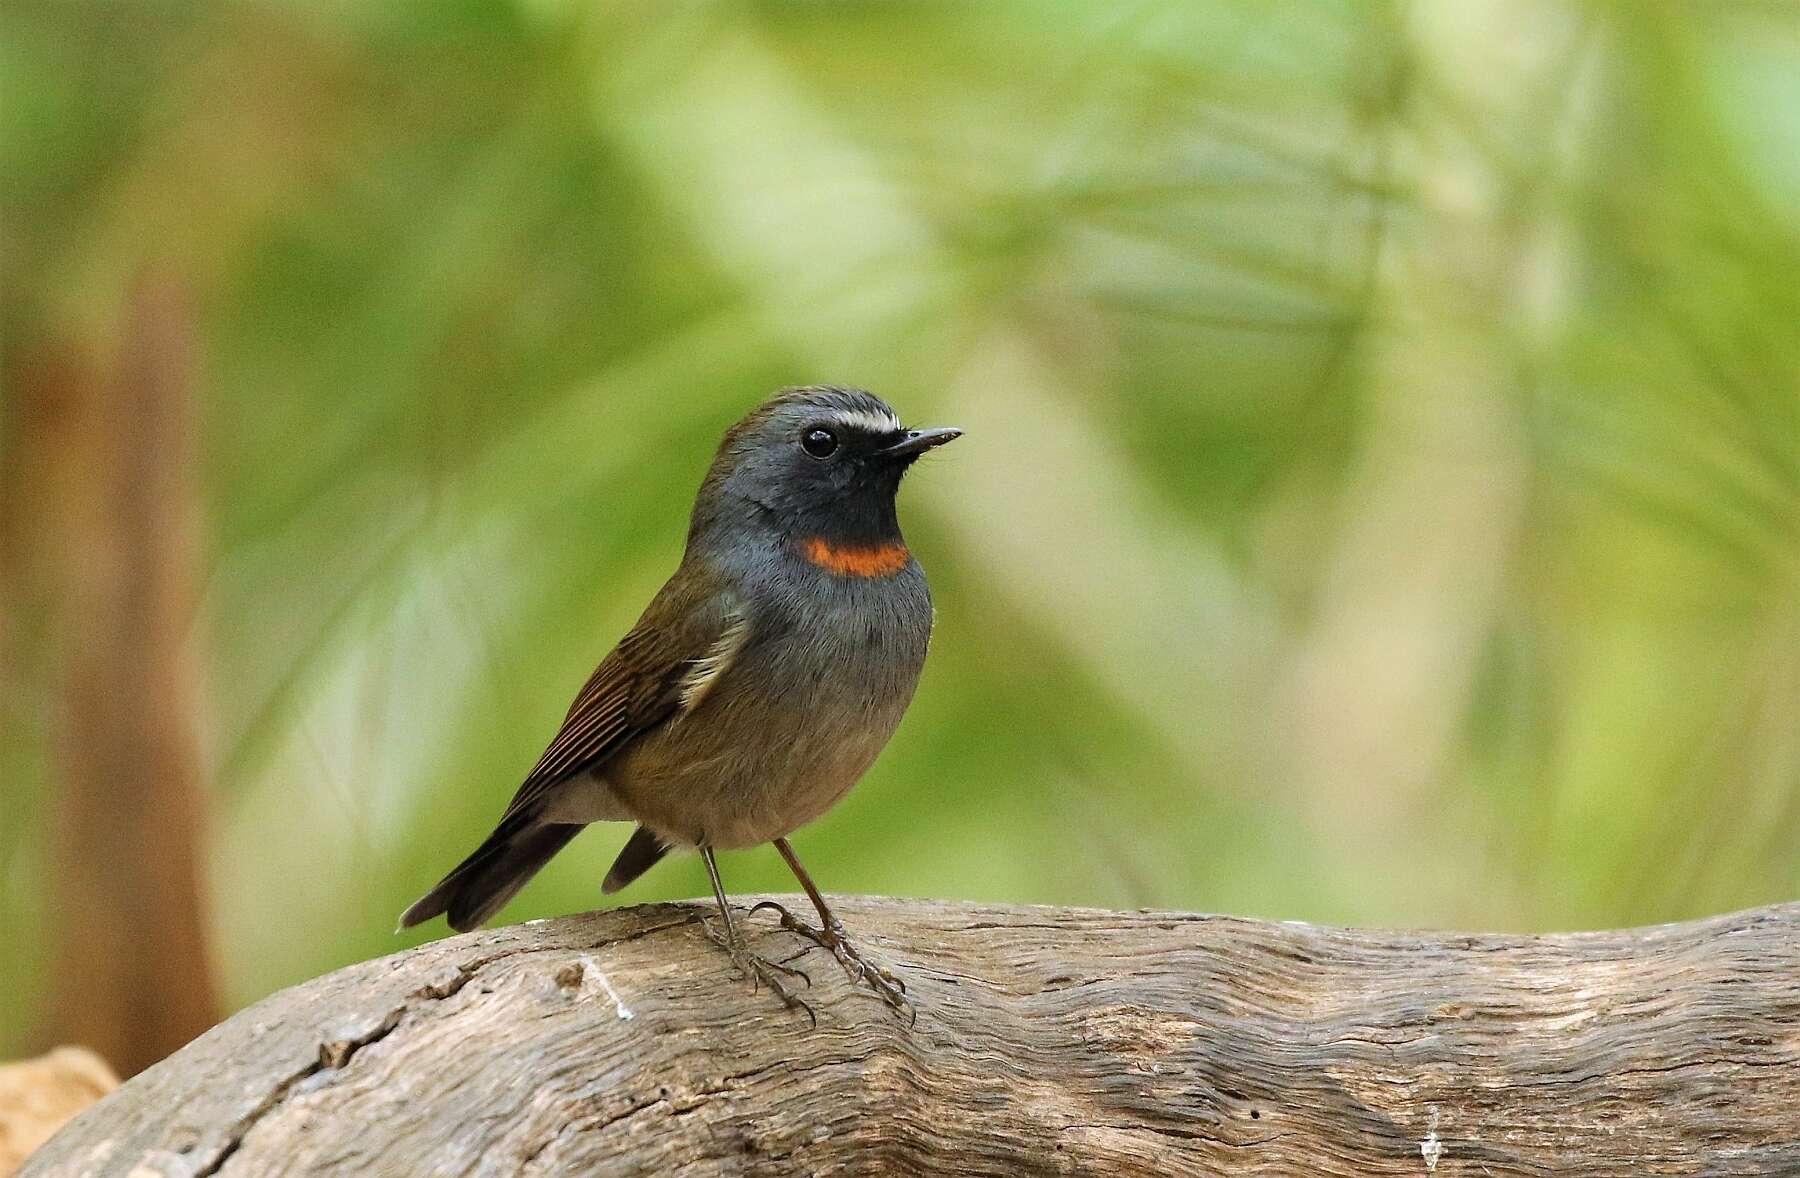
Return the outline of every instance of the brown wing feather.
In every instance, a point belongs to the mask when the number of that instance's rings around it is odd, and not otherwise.
[[[638,736],[698,705],[748,638],[746,620],[703,568],[684,568],[661,591],[633,629],[603,661],[578,694],[558,732],[488,838],[400,918],[404,928],[445,913],[460,932],[485,922],[582,827],[579,823],[538,824],[540,799],[570,777],[604,763]]]
[[[510,802],[501,823],[527,812],[553,786],[606,761],[636,737],[697,704],[704,693],[694,691],[694,677],[705,674],[708,684],[734,656],[746,633],[745,620],[726,595],[716,592],[711,579],[697,572],[671,579],[634,627],[605,658],[575,698],[560,729]]]

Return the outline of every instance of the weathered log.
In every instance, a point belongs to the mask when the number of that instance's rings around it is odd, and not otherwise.
[[[1546,937],[1353,931],[1210,916],[844,899],[839,910],[864,946],[906,977],[919,1009],[910,1029],[817,950],[805,957],[818,1026],[743,982],[693,921],[702,906],[649,905],[458,936],[345,969],[280,993],[230,1019],[84,1113],[28,1162],[24,1174],[962,1174],[1473,1175],[1800,1174],[1800,904],[1680,925]],[[745,921],[765,955],[796,953],[803,943],[759,917]]]

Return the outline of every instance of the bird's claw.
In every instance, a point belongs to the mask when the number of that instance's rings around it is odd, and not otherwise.
[[[809,988],[812,980],[802,969],[783,963],[772,961],[752,952],[743,944],[734,942],[730,936],[715,929],[711,923],[702,917],[699,921],[708,938],[716,945],[725,950],[740,973],[752,983],[753,992],[759,985],[766,985],[783,1003],[789,1009],[798,1009],[806,1014],[813,1027],[817,1028],[817,1018],[812,1006],[795,994],[783,977],[797,978]]]
[[[896,1014],[904,1013],[909,1019],[909,1025],[916,1024],[917,1010],[907,996],[906,984],[889,970],[864,958],[848,938],[840,921],[832,920],[823,928],[817,928],[800,919],[779,903],[765,899],[750,909],[752,915],[765,909],[775,912],[782,927],[831,952],[853,983],[865,985]]]

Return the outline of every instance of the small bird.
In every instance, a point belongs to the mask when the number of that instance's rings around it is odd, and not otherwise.
[[[605,878],[603,892],[616,893],[675,848],[697,848],[709,873],[724,932],[701,923],[749,980],[765,982],[785,1004],[812,1013],[783,980],[805,974],[751,953],[732,918],[714,852],[774,843],[818,912],[816,929],[770,901],[783,926],[829,950],[851,976],[896,1010],[908,1008],[903,982],[856,950],[786,838],[825,813],[855,784],[887,744],[910,701],[924,662],[934,617],[927,579],[902,538],[895,500],[903,476],[918,456],[961,435],[955,428],[908,429],[880,398],[856,388],[813,386],[780,391],[728,430],[696,497],[682,562],[633,627],[587,679],[557,733],[485,841],[400,918],[402,930],[444,914],[458,932],[484,925],[589,822],[631,820],[638,824]]]

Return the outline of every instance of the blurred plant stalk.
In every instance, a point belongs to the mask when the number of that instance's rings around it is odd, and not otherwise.
[[[1359,357],[1370,376],[1369,422],[1345,484],[1334,548],[1324,562],[1317,614],[1291,662],[1285,711],[1294,733],[1292,773],[1309,801],[1322,850],[1347,879],[1369,862],[1399,863],[1385,882],[1395,904],[1483,852],[1482,827],[1442,813],[1443,782],[1466,769],[1456,763],[1487,645],[1505,620],[1507,580],[1525,534],[1533,456],[1524,419],[1532,327],[1560,320],[1562,267],[1556,209],[1541,190],[1561,174],[1563,138],[1538,132],[1545,110],[1573,123],[1578,94],[1570,68],[1581,45],[1581,20],[1558,0],[1524,6],[1490,3],[1412,10],[1404,27],[1413,65],[1410,86],[1398,106],[1381,170],[1402,169],[1415,199],[1406,222],[1386,239],[1372,292],[1372,324]],[[1533,160],[1523,179],[1511,176],[1469,124]],[[1422,846],[1412,817],[1436,811],[1433,838]],[[1518,920],[1513,913],[1474,912],[1474,921]],[[1440,113],[1447,94],[1468,123]]]
[[[200,532],[197,420],[191,315],[178,282],[148,274],[136,280],[125,300],[118,353],[107,371],[79,371],[54,393],[63,403],[51,407],[65,428],[39,432],[36,464],[61,502],[48,504],[61,527],[41,533],[57,590],[51,631],[64,656],[51,812],[49,931],[56,944],[43,1040],[90,1047],[127,1076],[156,1061],[216,1022],[220,1015],[207,934],[202,865],[206,811],[199,726],[200,670],[197,644]]]

